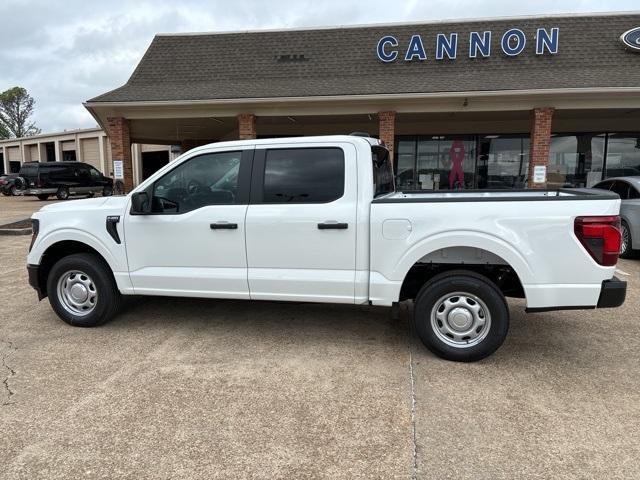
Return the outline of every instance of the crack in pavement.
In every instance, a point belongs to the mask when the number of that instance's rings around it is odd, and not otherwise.
[[[413,324],[411,318],[411,313],[408,307],[405,310],[408,325],[407,344],[409,356],[409,368],[411,403],[411,417],[412,439],[412,457],[413,463],[412,480],[417,480],[418,473],[417,450],[416,410],[415,375],[413,365],[413,349],[414,333]]]
[[[11,399],[15,393],[11,388],[9,384],[9,380],[16,374],[15,370],[7,363],[7,359],[16,349],[12,342],[6,341],[2,341],[8,346],[7,351],[2,350],[1,359],[2,365],[8,372],[6,376],[2,381],[6,394],[6,398],[2,404],[3,406],[8,405],[15,403],[11,401]]]

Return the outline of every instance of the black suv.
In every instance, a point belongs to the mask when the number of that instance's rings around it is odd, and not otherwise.
[[[19,175],[24,179],[25,195],[35,195],[41,200],[45,200],[51,195],[56,195],[59,200],[67,199],[72,194],[85,194],[92,197],[95,193],[100,193],[104,196],[110,196],[113,192],[113,179],[105,176],[94,167],[85,163],[72,161],[70,162],[53,162],[49,163],[27,162],[22,165]]]

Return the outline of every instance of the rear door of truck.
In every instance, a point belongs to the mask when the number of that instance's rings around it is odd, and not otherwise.
[[[252,299],[272,300],[292,300],[340,303],[353,303],[356,260],[356,229],[357,183],[356,149],[351,143],[285,144],[261,145],[256,147],[252,176],[251,199],[246,218],[246,240],[249,290]]]

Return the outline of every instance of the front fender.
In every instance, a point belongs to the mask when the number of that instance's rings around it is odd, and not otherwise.
[[[123,272],[127,271],[127,267],[109,248],[101,239],[82,230],[71,228],[62,228],[47,232],[43,232],[43,236],[38,238],[31,251],[28,255],[28,263],[34,265],[39,265],[43,255],[47,249],[58,242],[67,241],[76,241],[88,245],[99,253],[107,263],[113,272]]]

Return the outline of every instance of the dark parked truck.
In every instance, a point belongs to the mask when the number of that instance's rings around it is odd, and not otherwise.
[[[510,314],[505,297],[524,297],[528,312],[562,309],[616,307],[624,302],[626,284],[613,276],[620,249],[620,197],[614,193],[600,190],[444,191],[406,193],[395,190],[389,153],[378,140],[353,135],[226,142],[194,148],[160,170],[126,196],[90,199],[49,205],[34,214],[34,241],[28,257],[29,279],[41,298],[48,295],[54,311],[69,324],[88,327],[102,324],[116,313],[122,295],[154,295],[391,306],[403,300],[413,300],[416,331],[427,347],[444,358],[461,361],[477,360],[494,352],[506,337]]]
[[[113,179],[105,176],[98,170],[89,164],[75,161],[71,162],[53,162],[49,163],[31,162],[24,163],[20,170],[19,176],[24,179],[25,195],[35,195],[41,200],[45,200],[54,195],[61,200],[68,199],[70,195],[93,195],[100,192],[103,196],[110,196],[113,192]]]

